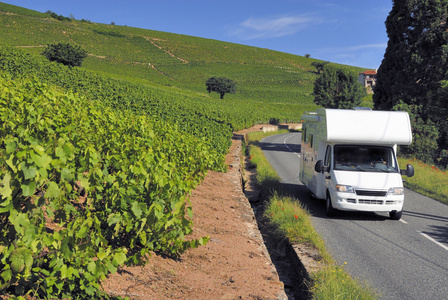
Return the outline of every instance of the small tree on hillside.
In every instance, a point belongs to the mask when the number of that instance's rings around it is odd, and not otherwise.
[[[322,72],[315,82],[313,93],[314,93],[314,102],[326,108],[350,109],[360,105],[364,96],[366,95],[366,92],[362,85],[357,81],[357,77],[355,72],[345,69],[338,68],[332,65],[327,64],[322,67]]]
[[[207,91],[210,93],[212,92],[216,92],[220,94],[220,99],[224,99],[223,98],[226,93],[234,94],[236,90],[236,83],[230,79],[223,77],[212,77],[206,80]]]
[[[81,66],[83,59],[87,56],[87,52],[79,46],[74,46],[70,44],[66,43],[59,43],[57,44],[48,45],[46,49],[42,53],[47,59],[51,61],[55,61],[71,67],[77,66]]]

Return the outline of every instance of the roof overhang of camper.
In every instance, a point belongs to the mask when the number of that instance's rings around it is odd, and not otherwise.
[[[397,111],[354,110],[338,109],[319,109],[316,115],[310,115],[309,117],[317,117],[325,120],[326,132],[326,138],[328,142],[337,143],[381,144],[400,145],[408,145],[412,143],[412,133],[409,115],[405,112]]]

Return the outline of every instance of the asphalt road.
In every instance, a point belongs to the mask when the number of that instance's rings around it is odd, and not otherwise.
[[[354,277],[366,282],[380,294],[380,299],[438,299],[448,299],[448,206],[429,198],[406,189],[404,210],[402,219],[398,221],[391,220],[387,213],[340,212],[333,219],[325,216],[325,202],[321,200],[313,200],[309,197],[307,189],[299,180],[300,158],[300,133],[288,133],[265,138],[260,142],[263,152],[280,177],[285,188],[309,209],[315,229],[322,237],[332,257]]]

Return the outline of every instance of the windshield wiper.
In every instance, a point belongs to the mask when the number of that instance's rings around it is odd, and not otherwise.
[[[367,172],[367,170],[358,165],[357,164],[356,169],[360,171]]]

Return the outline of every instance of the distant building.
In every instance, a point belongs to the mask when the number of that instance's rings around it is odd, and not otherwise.
[[[368,70],[361,73],[359,73],[358,82],[359,82],[366,88],[368,93],[373,93],[373,88],[376,84],[377,72],[377,70]]]

